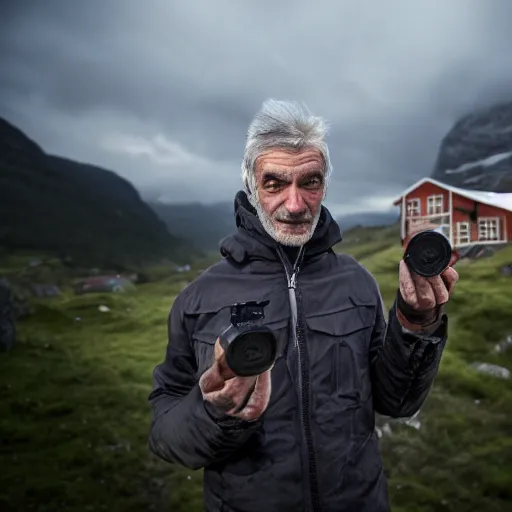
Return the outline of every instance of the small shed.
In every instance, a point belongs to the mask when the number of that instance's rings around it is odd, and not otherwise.
[[[94,293],[117,293],[126,291],[134,287],[133,281],[127,277],[120,275],[108,275],[104,276],[96,276],[87,278],[75,284],[75,294]]]

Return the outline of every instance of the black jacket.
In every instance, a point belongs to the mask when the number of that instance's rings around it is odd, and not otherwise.
[[[315,234],[307,246],[294,283],[286,254],[264,231],[244,193],[239,193],[235,202],[237,233],[224,240],[221,249],[224,258],[202,274],[176,297],[169,316],[169,342],[164,362],[155,368],[153,390],[149,398],[154,409],[149,440],[150,449],[162,459],[194,469],[204,468],[204,499],[207,512],[389,512],[387,488],[375,430],[375,412],[394,417],[409,417],[419,409],[426,397],[436,373],[446,340],[447,319],[444,315],[434,336],[419,338],[401,330],[393,306],[386,321],[378,285],[372,275],[351,257],[333,252],[331,247],[341,240],[339,228],[324,206]],[[214,343],[221,332],[229,323],[229,305],[253,300],[270,300],[266,310],[266,322],[286,349],[276,362],[271,375],[272,390],[269,406],[258,422],[250,423],[216,416],[205,406],[198,384],[199,376],[212,364]],[[297,313],[295,335],[292,303],[295,299]]]

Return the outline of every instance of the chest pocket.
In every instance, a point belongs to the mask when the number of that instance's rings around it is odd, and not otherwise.
[[[314,374],[312,380],[314,386],[318,383],[317,391],[319,406],[324,402],[329,408],[334,405],[337,411],[358,408],[371,397],[371,385],[369,369],[369,346],[376,313],[375,305],[350,303],[342,305],[326,313],[320,314],[311,314],[306,317],[306,324],[309,331],[307,335],[311,370]]]
[[[212,365],[214,361],[214,348],[216,341],[219,336],[230,324],[230,307],[228,306],[215,311],[203,313],[199,316],[192,338],[193,347],[196,355],[197,371],[198,377]],[[277,341],[277,358],[281,357],[286,347],[288,341],[290,316],[289,310],[283,309],[270,309],[265,311],[265,318],[262,323],[271,329]]]

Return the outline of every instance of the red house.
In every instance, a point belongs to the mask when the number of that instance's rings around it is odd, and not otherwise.
[[[512,193],[498,193],[468,190],[447,185],[430,178],[424,178],[405,190],[400,197],[395,200],[393,204],[400,207],[401,231],[402,240],[414,229],[426,223],[432,223],[438,226],[449,239],[453,247],[461,248],[479,245],[496,245],[512,243]]]

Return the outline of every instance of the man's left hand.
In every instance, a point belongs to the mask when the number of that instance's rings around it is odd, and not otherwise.
[[[457,272],[453,267],[448,267],[441,275],[427,278],[418,275],[411,272],[404,261],[401,260],[399,270],[399,288],[404,302],[414,310],[413,316],[402,311],[398,307],[397,314],[398,318],[402,326],[413,331],[421,331],[427,326],[435,322],[439,315],[439,309],[448,302],[453,292],[456,283],[459,277]]]
[[[410,331],[422,332],[438,320],[442,306],[448,302],[453,292],[455,285],[459,278],[458,273],[453,267],[449,267],[437,276],[427,278],[411,272],[404,260],[400,260],[399,270],[399,291],[403,300],[399,300],[397,310],[397,317],[401,325]],[[410,237],[404,242],[404,251]]]

